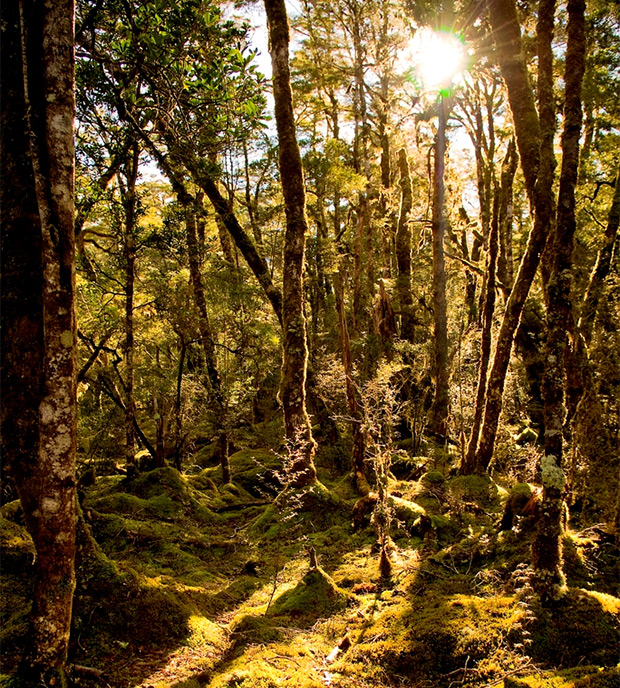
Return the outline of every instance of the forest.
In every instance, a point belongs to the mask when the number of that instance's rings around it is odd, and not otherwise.
[[[613,688],[620,681],[620,5],[612,0],[6,0],[1,17],[1,414],[0,599],[1,687],[113,688]]]

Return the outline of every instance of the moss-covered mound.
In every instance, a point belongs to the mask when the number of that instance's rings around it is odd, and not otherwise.
[[[557,671],[539,671],[528,676],[506,678],[504,682],[504,688],[616,688],[620,683],[620,671],[619,667],[603,668],[595,666],[581,666],[569,669]]]
[[[433,586],[426,589],[423,598],[414,597],[399,601],[384,611],[366,630],[353,649],[349,660],[362,675],[368,674],[366,664],[371,666],[369,678],[377,678],[380,673],[432,680],[468,665],[476,670],[480,677],[494,676],[500,668],[508,649],[507,638],[512,638],[512,643],[517,642],[518,637],[514,630],[522,621],[524,614],[513,597],[501,596],[485,598],[459,592],[446,597],[440,587]]]
[[[579,589],[569,589],[568,593],[551,608],[533,608],[537,623],[532,625],[533,657],[542,662],[564,666],[577,666],[585,660],[589,663],[604,666],[612,666],[618,663],[618,640],[620,636],[620,599],[607,594]]]
[[[314,621],[318,618],[328,617],[341,610],[353,600],[353,595],[338,587],[331,578],[321,568],[317,567],[310,570],[297,585],[295,588],[286,592],[276,599],[269,612],[269,616],[286,616],[295,621],[297,625],[303,625]]]
[[[459,500],[463,502],[472,502],[481,507],[488,509],[498,508],[500,499],[498,487],[488,475],[468,475],[454,477],[448,482],[448,486],[453,499]]]
[[[249,530],[249,534],[253,538],[264,540],[271,540],[282,537],[290,542],[302,532],[312,531],[318,528],[327,529],[334,525],[340,525],[349,512],[348,507],[337,497],[318,481],[315,484],[303,489],[288,489],[281,492],[273,503],[269,505],[255,521]]]
[[[263,497],[276,494],[282,486],[282,459],[272,451],[265,449],[244,449],[234,454],[229,457],[232,481],[246,491],[255,498]],[[215,481],[221,483],[221,467],[212,469]]]

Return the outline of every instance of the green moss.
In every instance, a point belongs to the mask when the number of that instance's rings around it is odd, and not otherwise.
[[[589,662],[605,666],[615,665],[618,660],[617,643],[620,632],[620,599],[606,594],[571,588],[563,598],[550,608],[535,608],[536,622],[532,630],[533,649],[532,656],[539,661],[555,663],[561,660],[564,665],[573,666],[578,665],[586,657]]]
[[[525,483],[516,483],[510,490],[508,496],[508,500],[511,504],[515,513],[520,513],[532,496],[533,492],[531,484]]]
[[[286,592],[275,601],[269,612],[270,616],[287,616],[301,623],[332,615],[346,606],[353,598],[351,594],[338,587],[331,578],[320,567],[309,571],[294,589]]]
[[[217,486],[210,475],[210,471],[206,470],[203,470],[199,473],[192,476],[187,476],[186,479],[193,488],[202,491],[218,492]]]
[[[490,508],[499,506],[499,496],[498,487],[488,475],[468,475],[454,477],[448,482],[449,489],[454,498],[469,502],[474,502],[482,507]]]
[[[452,583],[436,584],[426,589],[423,597],[404,600],[392,606],[382,613],[365,632],[352,651],[351,662],[370,662],[383,670],[389,675],[414,675],[420,680],[455,671],[469,661],[471,665],[492,655],[505,644],[507,635],[524,614],[512,597],[481,598],[471,595],[455,593],[456,585]],[[448,590],[453,590],[447,597]]]
[[[162,467],[138,475],[124,485],[126,491],[143,499],[148,500],[157,497],[166,496],[175,501],[183,503],[189,502],[190,498],[190,494],[187,482],[181,474],[175,469],[171,467]]]
[[[244,449],[230,456],[229,460],[233,482],[255,497],[260,497],[278,491],[281,484],[279,474],[282,470],[282,459],[273,452],[265,449]]]
[[[569,669],[557,671],[553,670],[538,672],[529,676],[505,679],[503,688],[616,688],[620,683],[620,671],[619,667],[603,668],[595,666],[581,666]]]
[[[283,639],[283,634],[277,620],[269,617],[248,614],[243,616],[237,620],[233,627],[232,632],[233,641],[236,647],[249,644],[265,644],[277,642]]]
[[[0,516],[9,521],[23,525],[23,511],[20,500],[18,499],[4,504],[0,507]]]
[[[441,485],[445,482],[445,478],[442,472],[438,470],[430,470],[425,473],[420,479],[423,485],[430,486],[437,486]]]
[[[0,516],[0,546],[2,553],[2,569],[4,573],[15,572],[20,572],[34,563],[35,557],[35,551],[34,544],[30,535],[25,527]]]

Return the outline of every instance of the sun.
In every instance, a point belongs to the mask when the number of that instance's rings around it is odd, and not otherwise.
[[[421,82],[422,87],[427,90],[441,89],[449,87],[460,75],[465,66],[466,56],[464,46],[458,36],[448,32],[436,32],[426,27],[418,30],[411,41],[410,48],[410,54],[413,68]]]

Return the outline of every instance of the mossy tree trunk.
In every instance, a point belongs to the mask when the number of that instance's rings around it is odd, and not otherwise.
[[[611,206],[609,211],[603,243],[599,251],[596,262],[591,274],[581,310],[579,321],[579,328],[586,344],[590,344],[592,337],[594,323],[605,280],[610,271],[614,245],[620,224],[620,172],[617,172],[615,180],[615,190]]]
[[[572,304],[571,299],[573,239],[576,227],[575,212],[575,189],[578,174],[579,142],[582,121],[581,88],[585,65],[585,0],[568,0],[568,36],[565,74],[564,123],[562,137],[562,164],[559,185],[556,219],[546,255],[548,280],[547,285],[547,330],[543,389],[545,428],[544,447],[545,453],[542,462],[543,497],[537,531],[533,544],[534,588],[544,601],[557,599],[565,582],[562,569],[562,539],[563,491],[566,481],[562,470],[563,460],[564,388],[565,354],[567,343],[567,323],[572,320]]]
[[[75,280],[73,119],[74,115],[74,8],[71,0],[53,2],[12,2],[3,4],[1,45],[2,71],[2,165],[1,169],[2,247],[2,429],[4,453],[21,500],[27,526],[36,548],[34,595],[27,642],[18,674],[25,685],[39,686],[61,681],[67,653],[75,578],[74,573],[76,509],[75,470],[76,436],[76,333],[74,299]]]
[[[285,204],[286,226],[284,249],[283,301],[282,305],[283,353],[282,373],[280,393],[284,414],[286,436],[290,446],[291,458],[291,484],[297,488],[312,484],[317,478],[313,459],[316,446],[312,434],[306,407],[306,378],[308,354],[306,342],[306,325],[303,307],[303,275],[306,227],[305,192],[301,157],[296,137],[289,64],[289,27],[284,0],[265,0],[272,62],[275,113],[279,146],[278,152],[280,175]]]
[[[401,317],[401,328],[400,335],[402,339],[413,342],[415,321],[413,311],[413,299],[411,287],[411,233],[409,223],[409,217],[412,207],[412,184],[409,163],[407,157],[406,149],[402,148],[399,152],[399,161],[401,196],[401,201],[396,238],[396,254],[398,270],[397,287]]]
[[[350,340],[344,305],[344,285],[340,273],[334,273],[335,295],[340,327],[342,359],[346,383],[346,397],[348,410],[351,418],[353,445],[351,461],[352,473],[356,488],[361,494],[365,494],[369,491],[364,462],[366,449],[362,423],[362,415],[360,411],[352,376],[353,375]]]
[[[499,249],[497,271],[499,280],[504,287],[511,288],[514,277],[512,241],[512,230],[514,210],[513,205],[513,186],[518,163],[518,157],[515,139],[511,138],[502,166],[500,181],[499,220]]]
[[[448,430],[449,399],[448,351],[446,284],[444,245],[445,226],[444,211],[444,183],[446,135],[447,104],[443,96],[440,96],[438,129],[435,137],[433,181],[432,235],[433,257],[433,311],[434,333],[434,361],[433,366],[435,382],[435,391],[431,419],[431,428],[433,432],[445,436]]]
[[[198,312],[198,327],[201,343],[205,357],[207,379],[216,428],[218,434],[219,454],[223,483],[228,484],[231,480],[229,458],[229,444],[226,402],[221,383],[215,352],[215,341],[209,318],[200,266],[196,216],[197,210],[190,199],[184,196],[183,201],[185,205],[185,221],[191,284],[194,301]]]
[[[503,390],[515,334],[527,296],[534,278],[553,218],[553,185],[555,162],[553,143],[555,120],[551,51],[549,43],[550,34],[546,33],[539,18],[538,37],[539,72],[538,87],[539,111],[536,106],[533,90],[529,78],[516,7],[514,0],[494,0],[488,4],[499,64],[507,87],[526,188],[534,213],[534,223],[514,284],[507,301],[496,344],[488,379],[484,413],[475,460],[468,469],[472,472],[485,473],[492,458],[502,404]],[[541,5],[543,20],[548,11]],[[551,11],[551,27],[553,24],[553,11]]]
[[[128,476],[136,472],[135,456],[135,445],[134,424],[135,414],[134,381],[134,296],[136,249],[137,207],[136,186],[138,173],[139,151],[138,146],[135,142],[128,152],[124,167],[124,175],[126,179],[126,186],[120,183],[124,213],[123,252],[125,275],[125,375],[124,380],[125,402],[125,434],[126,438],[125,457]]]
[[[469,474],[475,472],[475,456],[480,430],[486,392],[487,375],[491,349],[492,337],[492,324],[495,307],[496,279],[496,273],[498,250],[499,227],[498,196],[496,192],[494,204],[495,208],[488,240],[487,265],[484,292],[484,302],[482,312],[482,326],[479,371],[473,420],[466,452],[460,467],[461,474]]]

